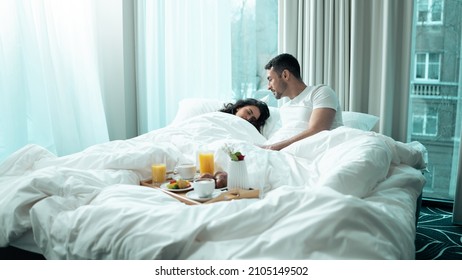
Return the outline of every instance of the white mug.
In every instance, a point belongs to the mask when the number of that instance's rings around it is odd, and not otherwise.
[[[180,164],[175,168],[175,172],[183,179],[192,179],[195,177],[196,171],[196,166],[193,164]]]
[[[203,179],[198,179],[193,182],[193,186],[194,190],[200,198],[206,198],[211,196],[215,189],[215,180],[213,179],[205,178]]]

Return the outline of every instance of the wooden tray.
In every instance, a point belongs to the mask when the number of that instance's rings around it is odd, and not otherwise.
[[[152,183],[152,179],[148,179],[150,180],[144,180],[140,182],[140,185],[148,187],[155,188],[171,196],[184,203],[188,205],[198,205],[203,203],[188,198],[187,196],[186,198],[186,194],[189,190],[188,191],[180,192],[171,192],[167,190],[160,188],[161,183]]]
[[[185,194],[190,190],[182,192],[171,192],[167,190],[160,188],[161,183],[155,183],[153,184],[151,179],[148,180],[140,181],[140,185],[147,187],[155,188],[167,194],[188,205],[193,205],[208,204],[220,201],[227,201],[236,199],[253,198],[259,198],[259,190],[257,189],[242,190],[234,191],[223,191],[223,193],[216,197],[202,203],[188,198]]]

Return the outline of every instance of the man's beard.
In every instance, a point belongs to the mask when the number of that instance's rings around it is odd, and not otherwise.
[[[275,90],[273,93],[274,97],[277,99],[281,99],[283,95],[283,94],[287,89],[287,83],[284,81],[282,81],[280,85],[280,87],[281,89],[277,91]]]

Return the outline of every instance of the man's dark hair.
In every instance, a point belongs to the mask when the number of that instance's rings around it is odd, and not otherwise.
[[[265,65],[265,70],[269,70],[273,67],[274,71],[280,76],[281,76],[283,71],[287,69],[293,76],[299,80],[303,80],[301,78],[300,69],[300,65],[297,59],[293,56],[287,53],[282,53],[284,54],[280,54],[272,59]]]

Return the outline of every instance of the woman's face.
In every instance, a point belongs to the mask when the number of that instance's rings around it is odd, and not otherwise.
[[[237,110],[235,115],[240,117],[250,122],[258,120],[260,116],[260,111],[258,107],[253,105],[247,105],[237,109]]]

